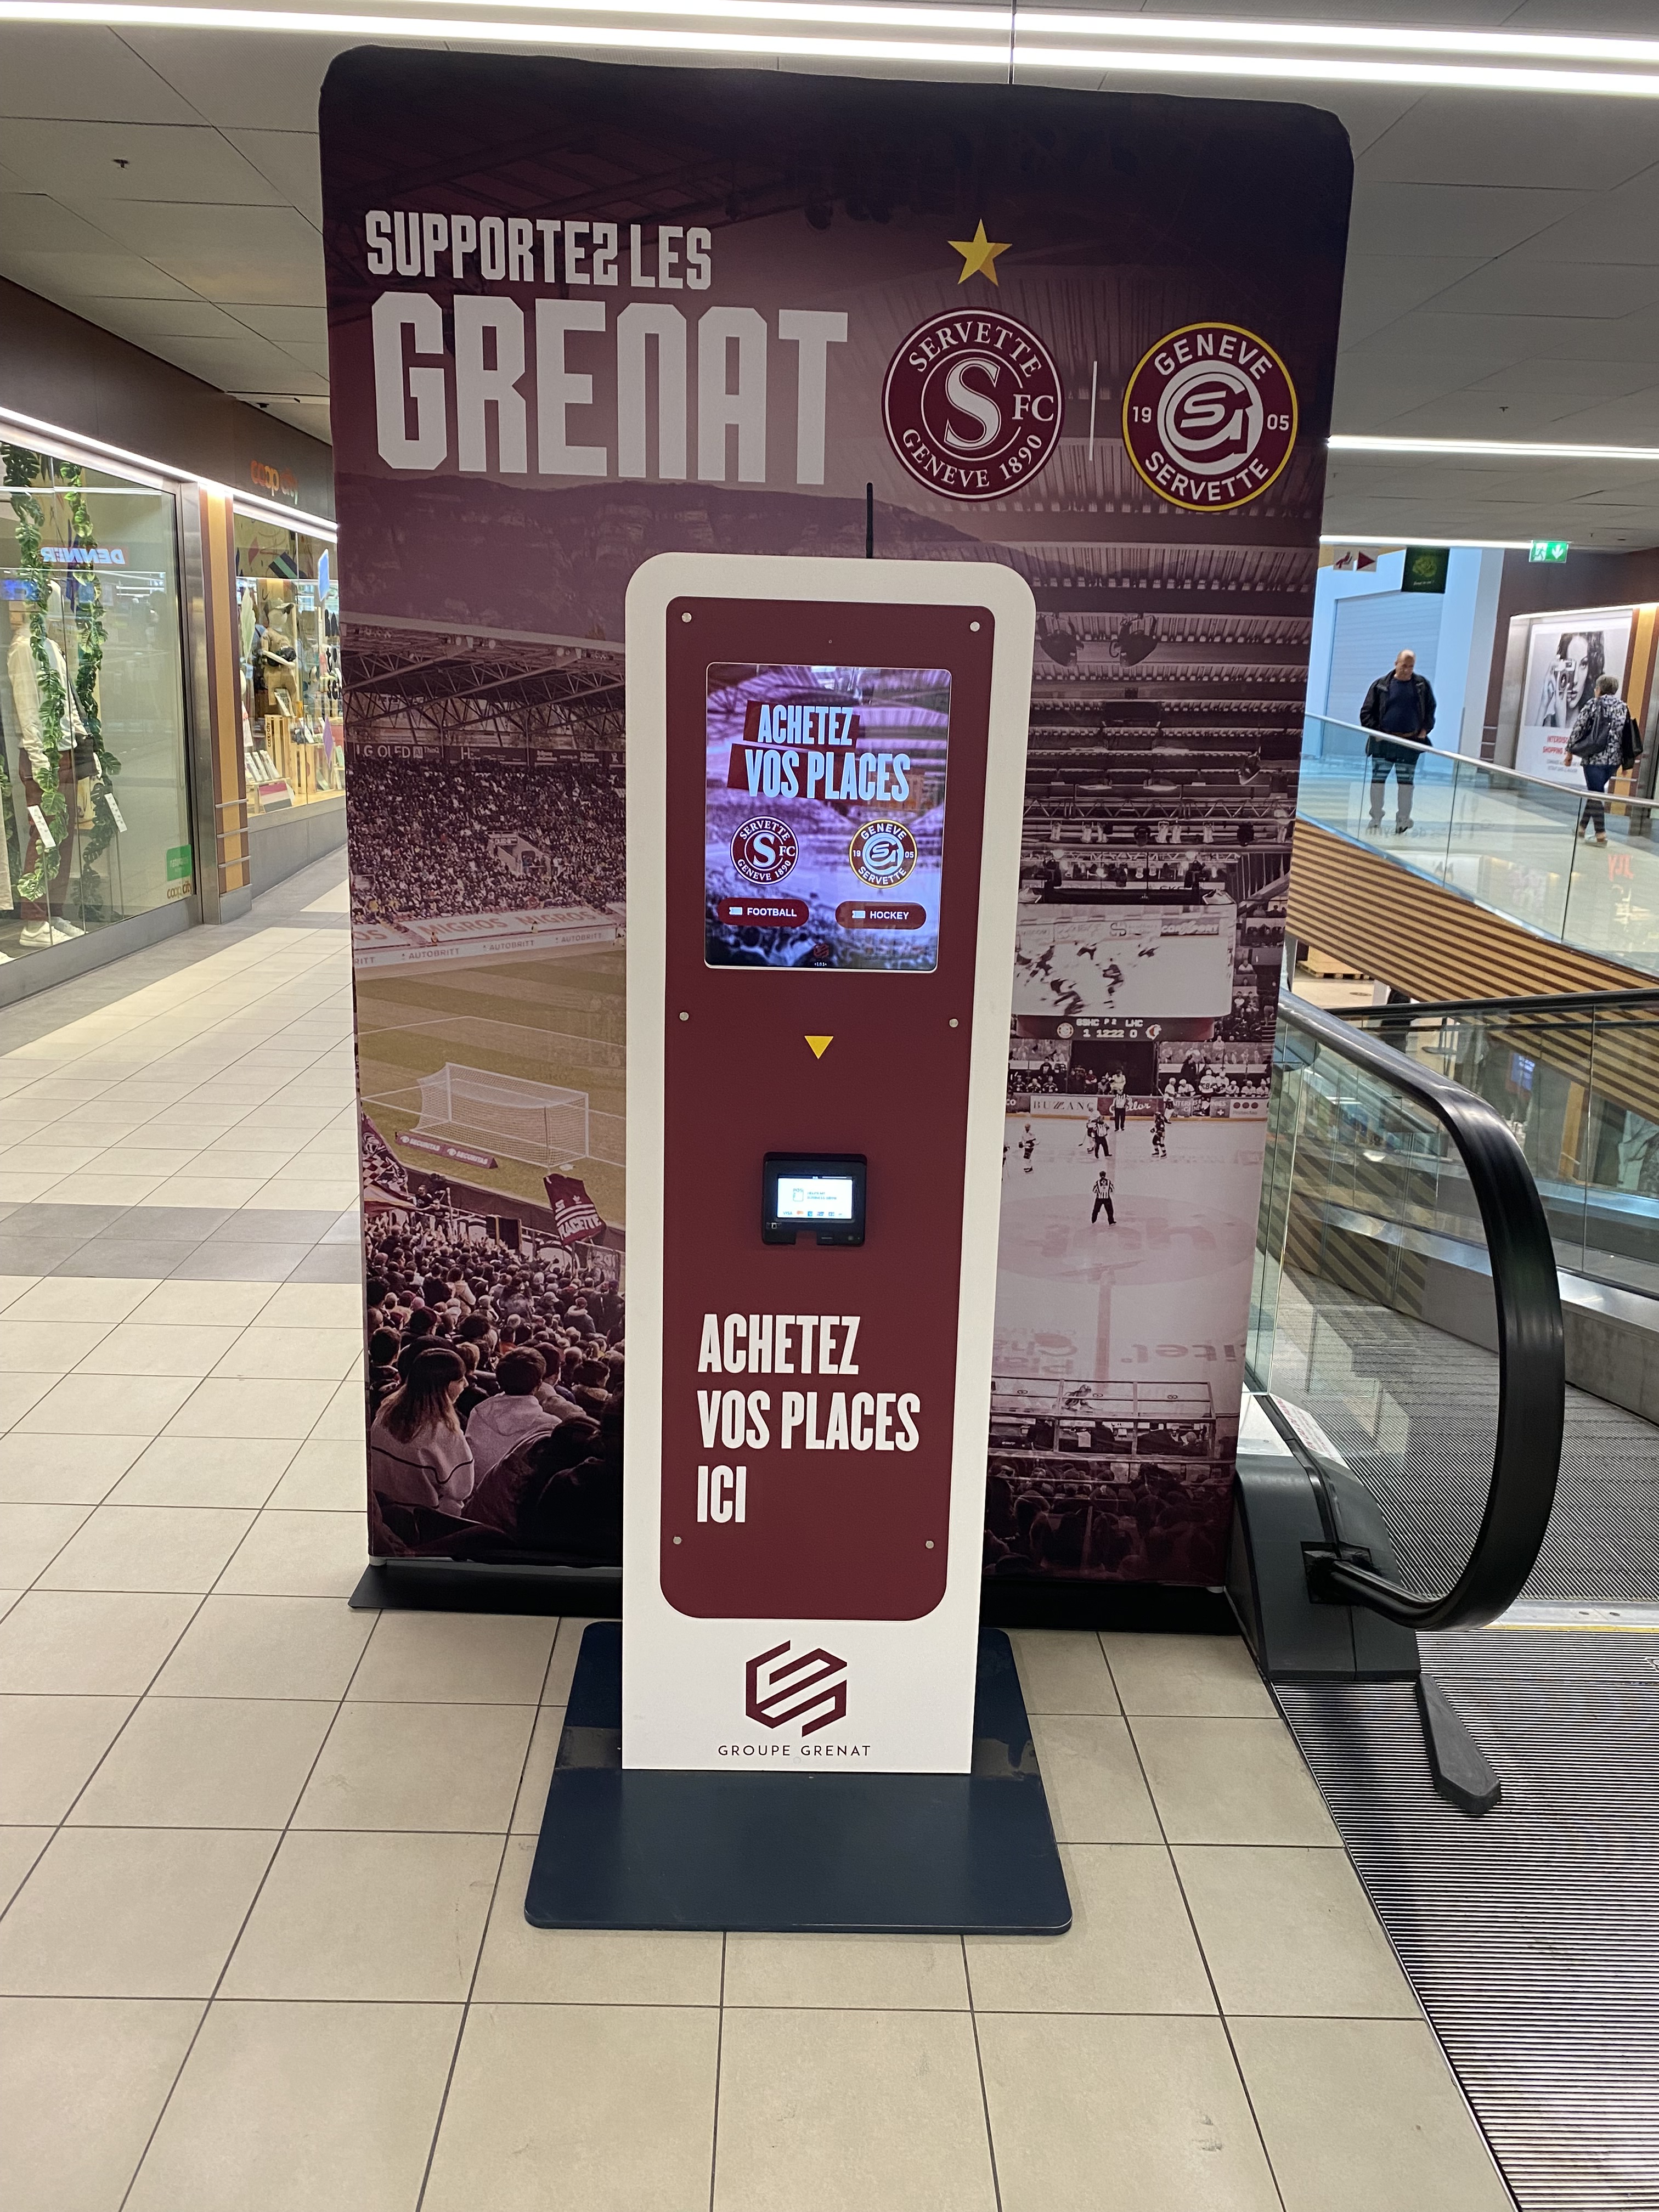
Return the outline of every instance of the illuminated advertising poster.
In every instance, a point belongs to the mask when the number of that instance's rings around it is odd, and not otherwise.
[[[708,787],[706,805],[707,957],[710,965],[912,970],[936,966],[950,702],[950,673],[940,670],[717,665],[708,670]]]
[[[1215,1585],[1223,1577],[1266,1127],[1261,1073],[1274,1032],[1352,166],[1340,125],[1296,103],[368,48],[331,64],[320,113],[332,418],[341,539],[355,990],[363,1152],[371,1547],[376,1557],[617,1570],[630,1352],[627,835],[641,796],[624,775],[630,583],[663,554],[1012,569],[1035,599],[981,1551],[985,1575],[1025,1583],[1092,1578]],[[951,852],[969,789],[966,678],[913,627],[872,645],[829,633],[808,652],[757,635],[685,663],[696,895],[683,951],[706,983],[759,999],[817,978],[883,1012],[945,976]],[[413,1343],[428,1334],[465,1365],[463,1455],[441,1408],[419,1414],[420,1451],[386,1429]],[[928,1129],[933,1102],[836,1040],[821,1067]],[[872,1558],[891,1548],[885,1497],[860,1490],[842,1515]],[[1595,655],[1564,618],[1548,643],[1579,689]],[[710,1064],[708,1107],[747,1111],[748,1092]],[[925,1243],[894,1258],[896,1297],[935,1264]],[[890,1222],[872,1159],[872,1223]]]
[[[1529,632],[1522,714],[1515,765],[1522,772],[1574,787],[1583,787],[1583,775],[1577,761],[1566,759],[1565,749],[1578,714],[1595,697],[1597,680],[1606,673],[1622,682],[1633,617],[1629,609],[1607,609],[1534,618]]]

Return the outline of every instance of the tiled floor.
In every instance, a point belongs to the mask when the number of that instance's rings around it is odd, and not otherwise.
[[[1218,1638],[1025,1633],[1015,1640],[1076,1908],[1073,1931],[1054,1942],[558,1935],[526,1926],[522,1896],[581,1623],[346,1609],[363,1553],[344,937],[291,894],[273,927],[247,926],[215,951],[180,939],[125,1000],[106,975],[57,1026],[39,1000],[0,1018],[0,2205],[38,2212],[1481,2212],[1509,2203],[1289,1736],[1236,1643]]]

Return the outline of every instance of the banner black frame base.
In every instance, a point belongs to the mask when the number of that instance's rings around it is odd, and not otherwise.
[[[753,1932],[1064,1934],[1073,1913],[1008,1638],[989,1629],[980,1635],[971,1773],[967,1776],[630,1770],[621,1767],[621,1627],[607,1620],[585,1631],[527,1890],[526,1920],[542,1928],[730,1930]]]

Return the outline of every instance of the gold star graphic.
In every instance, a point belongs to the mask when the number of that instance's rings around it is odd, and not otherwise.
[[[971,240],[949,241],[952,248],[963,257],[963,266],[958,279],[959,283],[964,283],[972,275],[982,273],[994,285],[1000,284],[994,262],[998,256],[1010,248],[1007,243],[997,243],[988,240],[981,218]]]

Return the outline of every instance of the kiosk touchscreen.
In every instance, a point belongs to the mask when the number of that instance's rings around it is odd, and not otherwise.
[[[662,556],[636,572],[628,604],[629,1374],[625,1470],[623,1763],[679,1767],[853,1758],[872,1768],[966,1771],[973,1687],[1006,1069],[1033,614],[1024,582],[1001,566]]]

